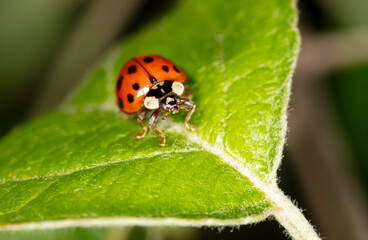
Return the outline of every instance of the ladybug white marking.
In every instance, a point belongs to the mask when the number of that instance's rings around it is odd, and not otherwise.
[[[158,109],[159,107],[159,99],[157,99],[157,98],[153,96],[148,96],[150,97],[146,97],[144,101],[144,106],[149,109],[153,110],[154,109]]]
[[[173,82],[172,87],[172,92],[173,92],[179,96],[181,96],[183,94],[184,90],[184,85],[182,83],[178,82]]]

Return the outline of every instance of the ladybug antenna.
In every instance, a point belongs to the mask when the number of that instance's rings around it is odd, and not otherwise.
[[[151,76],[150,79],[150,80],[152,84],[156,84],[158,82],[155,78]]]

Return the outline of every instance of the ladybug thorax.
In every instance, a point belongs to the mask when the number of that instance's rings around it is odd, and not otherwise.
[[[158,81],[152,85],[145,98],[144,102],[144,106],[149,109],[156,109],[161,108],[162,110],[166,110],[174,113],[178,112],[179,109],[177,105],[180,101],[180,97],[184,91],[184,87],[182,83],[173,81]]]

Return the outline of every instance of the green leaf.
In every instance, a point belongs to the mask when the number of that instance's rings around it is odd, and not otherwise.
[[[181,1],[168,15],[127,39],[112,51],[86,78],[85,83],[56,111],[41,117],[14,131],[1,141],[0,196],[0,220],[4,228],[25,228],[31,226],[41,227],[79,225],[123,225],[130,224],[153,225],[157,224],[204,225],[243,224],[261,220],[273,213],[278,219],[275,208],[287,215],[288,209],[296,209],[275,185],[276,173],[281,157],[286,126],[286,114],[290,85],[290,79],[295,63],[299,45],[294,4],[289,1],[267,1],[235,0],[228,4],[218,0],[192,1]],[[162,55],[174,61],[188,72],[190,90],[197,109],[191,121],[199,130],[193,134],[184,128],[184,113],[162,122],[159,126],[167,135],[166,147],[158,147],[159,137],[150,132],[145,139],[133,140],[133,136],[141,130],[134,117],[119,115],[114,96],[115,81],[122,66],[129,58],[146,53]],[[281,224],[285,218],[279,216]]]

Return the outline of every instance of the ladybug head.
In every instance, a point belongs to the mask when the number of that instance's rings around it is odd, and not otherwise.
[[[160,107],[163,111],[167,111],[173,114],[175,114],[179,112],[179,108],[178,104],[179,104],[181,100],[179,96],[173,93],[174,94],[170,94],[170,95],[163,98],[160,103]]]
[[[184,86],[182,83],[173,81],[161,81],[154,84],[150,89],[146,96],[144,102],[144,106],[148,109],[152,109],[152,110],[156,109],[161,108],[161,110],[166,111],[169,113],[175,114],[179,112],[180,107],[178,106],[181,102],[180,96],[184,93]]]

